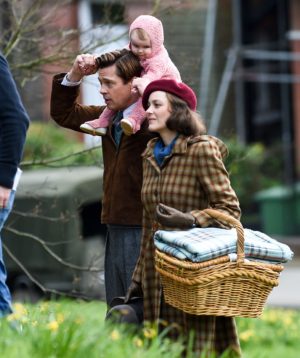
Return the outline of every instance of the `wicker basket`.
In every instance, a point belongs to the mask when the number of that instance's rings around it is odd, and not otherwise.
[[[155,259],[155,266],[161,277],[165,301],[172,306],[187,313],[197,315],[229,316],[250,317],[257,317],[261,315],[265,303],[270,293],[274,287],[278,285],[278,277],[283,269],[283,265],[275,265],[252,261],[250,262],[244,262],[244,231],[242,226],[238,220],[212,209],[206,209],[205,212],[212,217],[218,220],[231,224],[237,231],[237,262],[230,262],[228,256],[224,256],[216,259],[210,260],[200,263],[193,263],[190,261],[182,261],[156,250]]]

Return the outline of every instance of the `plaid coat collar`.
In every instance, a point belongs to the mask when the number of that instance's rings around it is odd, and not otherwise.
[[[181,154],[186,152],[187,151],[188,139],[191,137],[186,137],[182,135],[179,135],[176,141],[172,151],[172,154]],[[159,137],[157,137],[152,139],[148,142],[147,147],[143,153],[142,154],[143,157],[145,158],[154,157],[153,153],[155,145],[159,139]]]
[[[145,150],[142,155],[143,159],[145,159],[149,161],[158,173],[163,168],[173,155],[181,155],[185,153],[186,153],[188,145],[188,137],[182,136],[184,135],[179,135],[176,141],[172,151],[170,155],[166,156],[161,167],[158,165],[155,159],[154,154],[154,149],[155,145],[159,139],[159,137],[154,138],[148,142],[147,148]]]
[[[162,166],[163,167],[173,155],[182,155],[186,153],[189,145],[199,142],[203,141],[214,140],[218,145],[223,158],[225,158],[228,154],[227,148],[223,142],[219,139],[215,137],[209,135],[205,135],[191,136],[187,137],[183,135],[179,135],[176,141],[172,151],[170,155],[166,157],[164,162]],[[156,162],[153,151],[156,143],[159,139],[159,137],[155,137],[149,141],[146,148],[142,154],[143,159],[147,159],[154,167],[158,171],[162,170],[161,169]]]

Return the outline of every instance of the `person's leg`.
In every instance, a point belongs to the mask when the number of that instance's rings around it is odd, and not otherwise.
[[[105,135],[107,131],[107,128],[114,117],[116,113],[116,112],[113,111],[107,108],[105,108],[103,112],[101,114],[99,118],[83,123],[80,127],[81,130],[87,133],[94,135]]]
[[[125,135],[131,135],[135,133],[139,130],[140,130],[142,124],[146,117],[146,114],[144,109],[142,105],[142,100],[140,97],[129,116],[129,118],[123,118],[120,123]]]
[[[122,296],[122,293],[118,294],[117,292],[119,287],[121,287],[121,284],[116,263],[117,258],[113,256],[116,255],[114,248],[113,234],[108,226],[107,231],[105,250],[105,260],[104,273],[105,285],[106,301],[108,306],[114,297]]]
[[[105,257],[105,277],[106,299],[107,304],[109,305],[113,298],[118,297],[125,296],[125,295],[130,284],[134,268],[138,258],[140,250],[141,234],[141,227],[133,227],[117,226],[108,225],[108,232],[106,240]]]
[[[11,301],[11,295],[8,286],[6,285],[6,281],[7,275],[6,270],[3,259],[3,254],[1,236],[0,237],[0,318],[12,312]],[[7,218],[12,208],[14,199],[15,193],[16,192],[12,191],[9,200],[8,205],[4,208],[0,209],[0,234]]]
[[[8,287],[6,284],[6,280],[7,276],[5,266],[3,260],[2,250],[2,246],[1,237],[0,240],[0,318],[9,314],[12,312],[11,303],[11,295]]]

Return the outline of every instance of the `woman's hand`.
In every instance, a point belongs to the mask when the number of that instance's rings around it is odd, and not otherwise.
[[[156,210],[156,218],[159,223],[163,226],[170,227],[175,227],[185,229],[191,228],[196,222],[196,220],[194,216],[189,213],[182,213],[182,212],[178,210],[161,203],[157,205]]]

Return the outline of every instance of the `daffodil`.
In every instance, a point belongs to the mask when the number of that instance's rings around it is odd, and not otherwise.
[[[13,306],[13,308],[14,312],[19,314],[22,315],[27,315],[28,313],[27,309],[26,308],[23,304],[19,303],[15,303]]]
[[[143,330],[143,335],[144,333],[145,338],[151,339],[156,337],[157,335],[157,331],[154,329],[149,327],[145,327]]]
[[[65,319],[65,317],[63,313],[58,313],[56,319],[59,324],[61,324]]]
[[[49,307],[49,303],[47,302],[43,302],[40,306],[40,311],[43,312],[47,311]]]
[[[79,325],[83,323],[85,321],[81,318],[83,317],[80,317],[76,318],[74,322]]]
[[[15,303],[13,306],[13,313],[7,316],[7,321],[12,322],[12,321],[16,321],[27,322],[28,320],[28,316],[27,318],[28,312],[24,305],[20,303]]]
[[[112,340],[119,340],[120,338],[120,334],[118,330],[114,330],[112,331],[110,336]]]
[[[47,324],[47,328],[52,331],[54,332],[58,330],[59,327],[59,323],[55,320],[53,320]]]
[[[247,341],[254,336],[254,332],[251,330],[247,330],[241,333],[240,334],[239,336],[241,341],[245,341],[245,342]]]
[[[140,338],[136,337],[134,337],[133,342],[135,346],[139,348],[143,347],[143,342]]]

